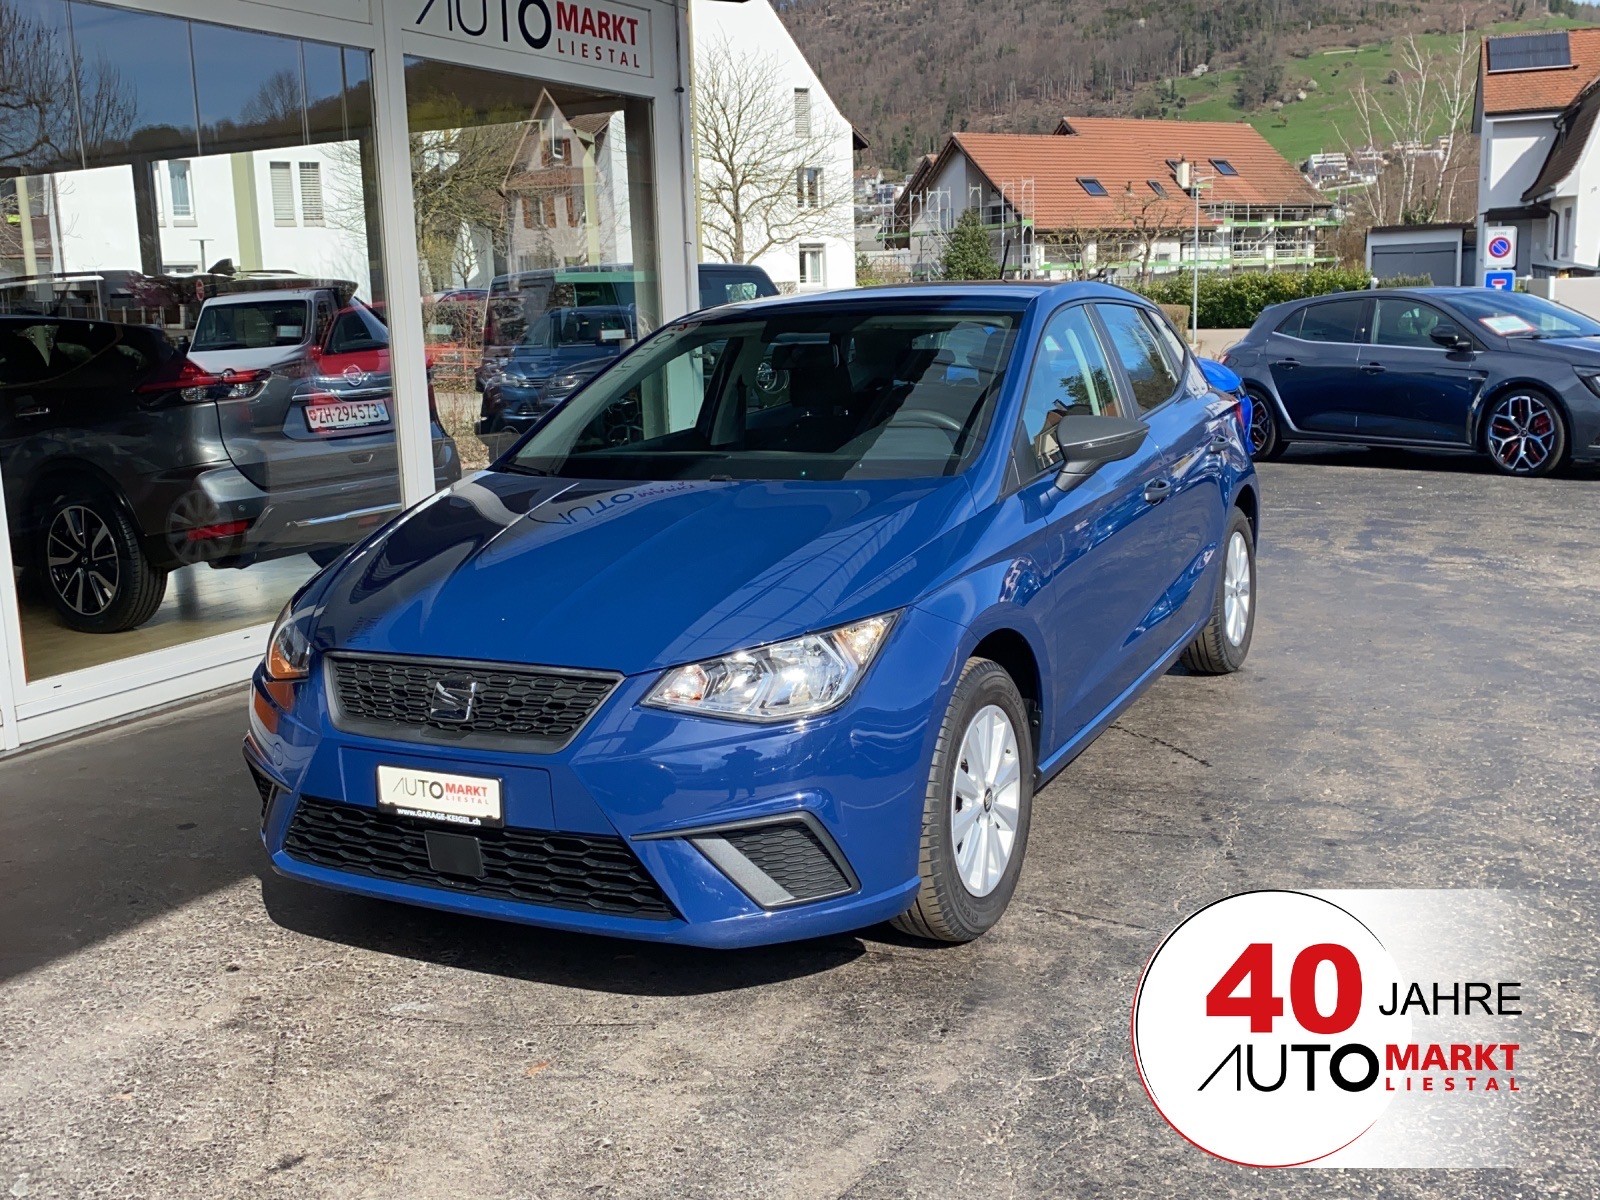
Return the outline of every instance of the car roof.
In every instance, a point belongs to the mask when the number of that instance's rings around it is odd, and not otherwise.
[[[205,299],[205,305],[225,305],[263,301],[300,300],[309,300],[320,294],[332,293],[335,289],[324,287],[307,287],[290,289],[271,289],[224,293]]]
[[[1088,282],[1056,283],[1041,281],[940,281],[934,282],[818,292],[737,302],[710,310],[720,320],[758,310],[764,317],[779,313],[880,306],[884,304],[905,305],[916,303],[962,302],[1015,311],[1043,298],[1053,305],[1077,299],[1109,299],[1131,301],[1153,308],[1150,300],[1112,285]]]

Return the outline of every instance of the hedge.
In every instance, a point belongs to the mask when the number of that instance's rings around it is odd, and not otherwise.
[[[1338,268],[1316,268],[1308,270],[1284,270],[1228,273],[1202,272],[1199,283],[1199,326],[1203,328],[1245,328],[1253,325],[1263,309],[1281,302],[1335,292],[1367,290],[1371,279],[1363,270]],[[1133,288],[1159,304],[1190,305],[1193,298],[1193,277],[1188,273],[1175,273]],[[1432,281],[1425,278],[1396,278],[1383,281],[1381,287],[1430,286]]]

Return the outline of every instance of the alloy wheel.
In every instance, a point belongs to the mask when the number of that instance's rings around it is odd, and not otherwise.
[[[1261,453],[1268,444],[1273,431],[1273,418],[1265,399],[1259,396],[1253,396],[1249,434],[1250,440],[1250,449],[1252,456]]]
[[[1230,538],[1225,558],[1223,584],[1224,618],[1224,632],[1230,644],[1236,647],[1241,645],[1247,631],[1252,600],[1252,574],[1248,547],[1243,534],[1236,530]]]
[[[62,601],[74,612],[86,617],[95,617],[105,612],[117,597],[121,576],[121,566],[115,537],[106,521],[92,509],[79,505],[68,505],[57,513],[47,533],[47,565],[52,586]]]
[[[978,898],[989,895],[1001,883],[1016,844],[1021,794],[1021,758],[1016,730],[1006,710],[990,704],[974,714],[963,735],[951,791],[950,827],[956,871],[967,891]]]
[[[1532,393],[1520,392],[1505,397],[1497,404],[1490,416],[1486,437],[1489,452],[1504,470],[1514,473],[1534,473],[1546,466],[1557,448],[1560,421],[1548,401]]]

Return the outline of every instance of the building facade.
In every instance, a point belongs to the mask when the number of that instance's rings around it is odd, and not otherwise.
[[[747,261],[763,268],[782,292],[852,287],[856,282],[853,200],[854,153],[858,136],[822,84],[771,4],[761,0],[744,3],[692,0],[696,80],[720,79],[745,94],[759,88],[766,95],[746,108],[739,121],[719,121],[704,109],[719,102],[715,88],[696,87],[697,119],[703,134],[721,128],[721,152],[702,135],[697,167],[702,193],[728,183],[727,163],[754,175],[744,186],[750,228],[743,235]],[[728,216],[717,203],[701,202],[701,251],[705,261],[731,261]],[[745,133],[730,132],[741,124]]]
[[[1600,273],[1600,155],[1595,154],[1593,134],[1600,111],[1600,27],[1489,37],[1482,44],[1475,122],[1481,141],[1478,199],[1478,278],[1490,266],[1503,266],[1528,279]],[[1514,265],[1488,262],[1489,228],[1515,230]]]
[[[885,240],[904,249],[913,275],[935,271],[945,238],[966,209],[976,208],[991,237],[994,255],[1006,274],[1029,278],[1098,278],[1121,282],[1191,267],[1197,260],[1202,269],[1308,266],[1331,260],[1323,239],[1334,224],[1332,204],[1248,124],[1069,117],[1050,135],[954,133],[940,152],[921,161],[896,205]]]
[[[591,271],[631,307],[642,330],[691,308],[697,255],[691,141],[689,0],[415,0],[0,0],[8,17],[0,100],[0,606],[0,750],[245,680],[283,603],[340,548],[485,458],[474,432],[471,347],[457,347],[467,382],[441,377],[429,340],[465,337],[484,317],[480,289],[507,268],[563,273],[541,302],[570,304]],[[356,424],[326,403],[342,379],[367,389]],[[432,305],[448,290],[466,307],[456,326],[437,323]],[[60,542],[88,531],[87,548],[64,554]]]

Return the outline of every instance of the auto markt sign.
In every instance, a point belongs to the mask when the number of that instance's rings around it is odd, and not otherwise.
[[[1505,280],[1509,276],[1514,286],[1517,255],[1517,229],[1513,226],[1486,227],[1484,234],[1484,286],[1506,290]]]
[[[650,12],[627,4],[556,0],[412,0],[414,15],[408,27],[422,33],[646,76],[652,76]]]

